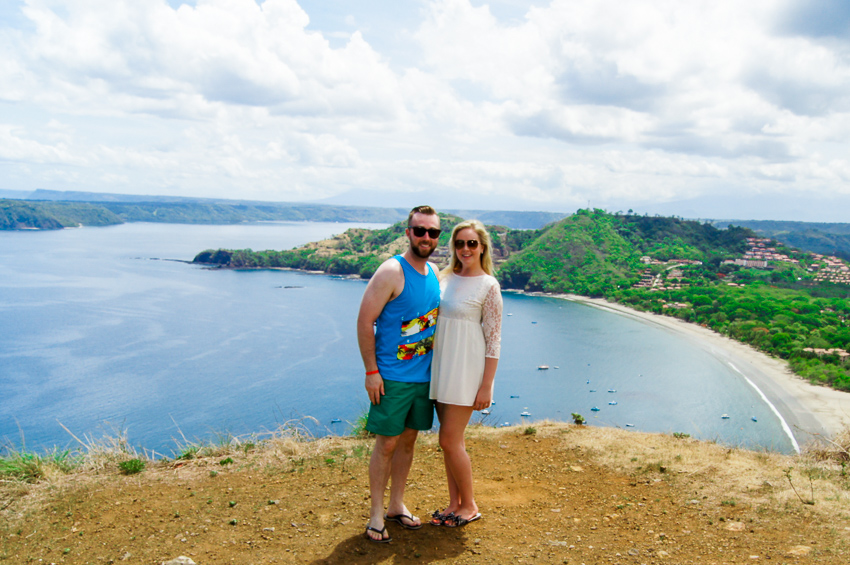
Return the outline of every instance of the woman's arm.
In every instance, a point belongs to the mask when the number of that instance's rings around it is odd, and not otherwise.
[[[492,402],[494,383],[500,353],[501,333],[501,324],[503,303],[498,283],[494,283],[487,293],[482,309],[482,325],[485,341],[485,362],[483,378],[473,405],[474,410],[481,410],[489,407]]]
[[[500,355],[501,333],[501,327],[503,303],[499,285],[494,281],[493,285],[489,289],[482,306],[482,326],[485,342],[485,357],[498,359]]]

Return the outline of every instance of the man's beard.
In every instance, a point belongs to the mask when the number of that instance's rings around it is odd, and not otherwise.
[[[435,245],[428,250],[427,253],[423,253],[420,248],[411,244],[410,248],[413,254],[420,258],[427,259],[435,251],[437,246]]]

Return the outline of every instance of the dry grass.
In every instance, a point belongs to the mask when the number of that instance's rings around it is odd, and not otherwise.
[[[305,461],[333,451],[351,438],[326,438],[315,440],[303,424],[303,420],[294,420],[285,423],[275,430],[264,433],[241,436],[220,433],[214,442],[206,443],[192,443],[185,439],[178,446],[178,455],[173,458],[159,456],[155,452],[144,450],[140,452],[128,441],[126,431],[115,428],[111,434],[96,438],[88,435],[78,436],[63,426],[77,443],[77,448],[63,451],[53,450],[40,455],[22,452],[8,445],[0,453],[0,520],[9,519],[27,514],[29,508],[40,505],[46,497],[55,497],[69,486],[79,487],[82,483],[95,482],[102,476],[120,474],[120,463],[133,459],[143,461],[147,470],[154,471],[172,468],[195,468],[213,474],[230,464],[238,456],[241,465],[269,467],[288,469]]]
[[[841,465],[845,465],[850,463],[850,428],[846,428],[833,438],[826,438],[819,436],[813,444],[807,451],[807,455],[818,461],[827,462],[832,462]]]
[[[647,433],[611,428],[593,428],[545,422],[536,424],[537,433],[543,436],[562,436],[566,445],[582,448],[596,462],[639,479],[643,477],[676,482],[683,478],[697,486],[692,497],[700,503],[781,507],[804,504],[824,515],[850,515],[850,478],[840,460],[847,450],[829,443],[829,449],[821,445],[814,445],[799,456],[725,447],[714,443],[664,434]],[[838,437],[850,439],[850,429]]]

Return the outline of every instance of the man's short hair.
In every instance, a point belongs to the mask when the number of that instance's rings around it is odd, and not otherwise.
[[[410,225],[413,215],[417,213],[428,215],[437,215],[436,210],[430,206],[425,205],[414,207],[410,212],[408,218],[407,226],[410,227]]]

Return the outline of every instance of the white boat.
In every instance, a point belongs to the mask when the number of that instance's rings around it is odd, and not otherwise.
[[[536,368],[539,370],[548,370],[550,367],[547,365],[541,365]]]
[[[616,389],[609,389],[608,392],[611,393],[615,393],[617,392]]]
[[[595,406],[591,408],[591,411],[597,412],[595,411],[600,411],[600,408],[599,408]]]
[[[522,417],[530,417],[531,415],[531,413],[527,411],[523,411],[520,415]]]
[[[341,419],[335,418],[331,420],[332,425],[334,423],[341,423]]]
[[[611,401],[607,404],[612,405],[617,405],[617,401]]]
[[[486,409],[482,410],[481,409],[481,414],[484,415],[489,415],[490,413],[490,411]]]
[[[721,419],[728,419],[731,417],[727,414],[722,414],[721,417]]]
[[[628,427],[634,427],[634,424],[628,423],[626,423],[625,426]]]

